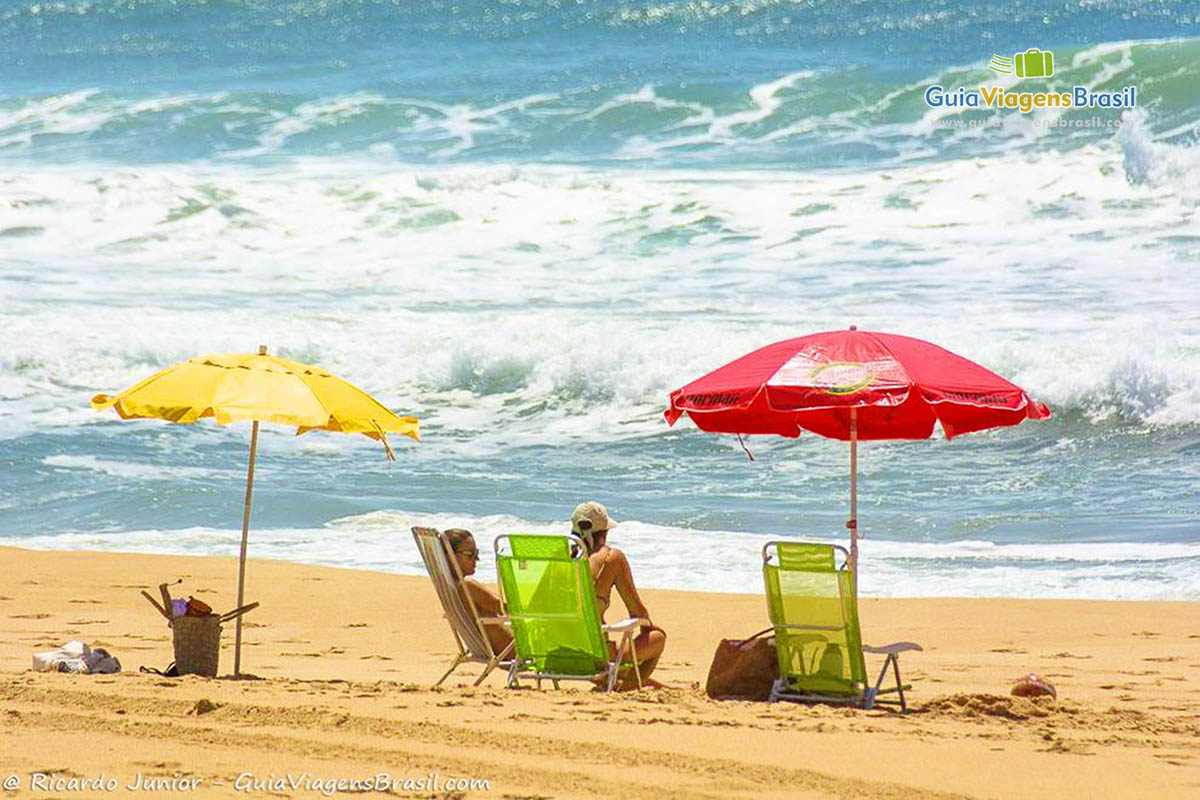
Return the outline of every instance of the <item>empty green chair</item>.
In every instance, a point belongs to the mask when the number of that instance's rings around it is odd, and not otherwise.
[[[832,545],[772,541],[763,547],[764,575],[770,618],[774,628],[780,675],[772,689],[770,701],[826,702],[851,704],[867,709],[890,703],[906,711],[905,691],[912,687],[901,683],[899,653],[923,648],[912,642],[900,642],[881,647],[864,646],[861,641],[853,571],[849,564],[849,554],[844,548]],[[874,687],[868,684],[864,652],[887,655]],[[896,685],[882,688],[890,667]],[[896,693],[898,699],[880,697]]]
[[[521,679],[551,680],[557,688],[559,680],[602,680],[608,691],[614,689],[622,661],[633,666],[639,688],[641,682],[633,636],[645,620],[632,619],[613,625],[603,625],[597,609],[594,583],[582,541],[574,537],[534,535],[505,535],[495,539],[498,578],[506,613],[505,619],[511,626],[515,647],[515,656],[510,667],[508,685],[515,688]],[[611,658],[607,636],[610,632],[622,635],[615,658]]]

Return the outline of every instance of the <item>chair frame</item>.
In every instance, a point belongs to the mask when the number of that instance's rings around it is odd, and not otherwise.
[[[874,686],[862,686],[857,695],[833,695],[810,692],[799,692],[789,687],[786,675],[781,674],[772,685],[769,701],[787,700],[793,702],[843,704],[870,710],[878,706],[898,706],[902,714],[907,712],[905,692],[911,690],[912,685],[902,683],[899,664],[899,654],[908,650],[923,651],[922,646],[912,642],[899,642],[880,647],[861,644],[862,653],[887,654]],[[772,618],[772,623],[777,633],[784,630],[844,630],[839,627],[778,623]],[[777,560],[777,546],[781,544],[793,544],[798,542],[772,541],[765,544],[762,549],[763,568],[771,564],[773,548]],[[838,545],[824,545],[842,553],[842,565],[837,568],[838,572],[852,570],[850,552]],[[885,689],[883,685],[890,667],[896,682]],[[849,584],[856,593],[856,580],[852,579]],[[896,693],[898,700],[884,696]],[[770,614],[771,603],[768,597],[768,609]],[[854,606],[857,615],[857,601]]]
[[[649,620],[638,618],[630,618],[618,623],[608,624],[602,623],[600,627],[603,634],[616,633],[622,636],[614,658],[610,658],[606,669],[590,675],[561,674],[540,672],[535,669],[523,669],[531,660],[514,653],[509,666],[507,688],[520,688],[520,678],[533,679],[540,691],[542,681],[550,680],[555,689],[559,688],[559,680],[582,680],[592,682],[603,679],[606,692],[612,692],[615,688],[626,651],[630,654],[638,690],[643,687],[634,634],[644,625],[650,625]],[[563,537],[571,543],[573,553],[587,553],[583,539],[573,535]],[[509,539],[509,535],[502,535],[495,538],[493,545],[497,559],[502,555],[502,543]],[[502,599],[507,609],[507,601],[504,595],[503,581],[498,581]],[[501,619],[511,626],[515,618],[507,615]],[[586,591],[585,587],[579,587],[580,591]]]
[[[434,685],[436,689],[463,663],[485,664],[485,669],[474,681],[473,686],[479,686],[493,670],[500,666],[505,667],[509,666],[509,657],[514,647],[513,641],[500,653],[496,653],[487,634],[486,625],[506,625],[504,618],[481,617],[469,592],[460,590],[465,580],[452,547],[445,534],[435,529],[417,526],[411,529],[417,546],[443,608],[443,616],[447,621],[459,650],[448,669]],[[454,591],[463,602],[464,609],[468,612],[481,641],[485,648],[486,652],[472,652],[472,647],[459,628],[454,615],[447,605],[447,598],[443,596],[443,591]],[[427,559],[421,543],[421,536],[429,536],[434,539],[442,554],[450,571],[446,577],[453,585],[439,585],[439,577],[434,573],[439,569]]]

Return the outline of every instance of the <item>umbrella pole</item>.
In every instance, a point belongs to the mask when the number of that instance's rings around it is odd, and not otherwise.
[[[244,508],[243,523],[239,563],[238,588],[236,608],[241,608],[244,604],[244,581],[248,542],[248,532],[251,512],[252,494],[256,455],[259,421],[253,420]],[[240,676],[240,664],[243,618],[238,615],[236,623],[234,676]]]
[[[850,412],[850,516],[847,525],[851,532],[851,547],[850,556],[855,592],[857,592],[858,533],[857,504],[857,451],[858,447],[857,426],[857,407],[851,407]]]

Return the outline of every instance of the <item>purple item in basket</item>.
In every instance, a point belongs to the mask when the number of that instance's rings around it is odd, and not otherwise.
[[[172,599],[172,616],[174,617],[185,616],[187,612],[187,601],[182,599]]]

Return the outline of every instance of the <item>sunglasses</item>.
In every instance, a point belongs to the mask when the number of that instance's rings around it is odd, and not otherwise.
[[[473,558],[478,558],[479,552],[477,549],[465,549],[463,550],[457,550],[454,552]]]

